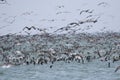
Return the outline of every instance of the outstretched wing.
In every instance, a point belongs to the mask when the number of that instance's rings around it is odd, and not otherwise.
[[[115,70],[116,73],[120,68],[120,66],[118,66]]]
[[[22,29],[24,30],[29,27],[27,27],[27,26]]]
[[[36,27],[32,26],[31,25],[31,29],[34,28],[32,29],[36,30]]]

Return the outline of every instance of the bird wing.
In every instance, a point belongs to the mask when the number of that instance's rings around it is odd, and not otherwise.
[[[116,73],[120,68],[120,66],[118,66],[115,70]]]
[[[36,30],[36,27],[32,26],[31,25],[31,29],[34,28],[32,29]]]

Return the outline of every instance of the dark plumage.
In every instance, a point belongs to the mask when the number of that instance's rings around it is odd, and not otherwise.
[[[37,28],[37,30],[42,31],[44,30]]]
[[[50,65],[50,69],[51,68],[54,66]]]
[[[80,15],[85,12],[86,13],[91,13],[95,10],[86,9],[88,10],[82,10],[80,13]]]
[[[68,25],[80,25],[78,23],[74,22],[73,22]]]
[[[115,70],[116,73],[120,68],[120,66],[118,66]]]
[[[60,30],[63,30],[65,28],[63,27],[61,28],[60,28],[53,32],[56,32]]]
[[[27,26],[23,28],[23,30],[28,29],[26,30],[31,30],[32,29],[36,30],[36,26],[35,28],[34,26],[28,27]]]
[[[0,1],[4,1],[5,0],[0,0]]]
[[[98,20],[94,20],[93,23],[96,23],[97,21]]]

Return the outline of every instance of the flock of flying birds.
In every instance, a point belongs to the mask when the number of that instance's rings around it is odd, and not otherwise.
[[[58,29],[54,31],[54,33],[58,31],[62,31],[60,32],[65,31],[71,30],[72,31],[73,30],[75,32],[81,29],[82,28],[76,29],[78,30],[73,29],[71,29],[79,26],[79,28],[81,24],[88,23],[95,23],[99,21],[97,20],[101,17],[99,17],[96,19],[91,18],[93,17],[92,13],[94,12],[94,9],[90,10],[92,9],[83,9],[85,10],[81,10],[79,14],[80,15],[85,14],[83,13],[88,13],[89,15],[85,18],[88,19],[84,21],[72,22],[68,24],[67,25],[67,26],[59,28]],[[33,30],[37,30],[41,32],[41,31],[45,32],[47,30],[45,29],[41,29],[34,26],[29,27],[27,26],[26,25],[23,29],[23,31],[27,32],[26,33],[28,32],[24,30],[27,30],[29,31]],[[106,2],[102,2],[97,4],[98,6],[102,6],[103,4],[103,6],[108,5]],[[5,3],[8,1],[6,0],[0,0],[0,3]],[[67,13],[71,13],[69,12],[58,12],[55,14]],[[56,6],[59,8],[63,8],[66,6],[62,5],[60,6]],[[87,26],[88,28],[86,29],[90,29],[90,26],[92,26],[92,25],[88,26],[90,25]],[[89,19],[90,18],[92,19]]]
[[[95,23],[99,21],[97,20],[101,17],[99,15],[97,19],[93,19],[92,17],[93,17],[92,13],[94,12],[94,8],[93,10],[89,9],[84,9],[86,10],[81,10],[79,14],[81,15],[85,13],[91,14],[86,17],[88,19],[84,21],[72,22],[67,25],[68,26],[62,27],[53,32],[57,32],[60,31],[60,32],[64,31],[73,30],[75,32],[79,30],[81,30],[81,28],[80,28],[76,30],[71,28],[78,26],[80,26],[80,24],[89,23]],[[109,5],[105,2],[102,2],[96,5],[100,6],[104,6]],[[94,27],[92,25],[88,25],[87,28],[87,30],[91,28],[89,27]],[[64,8],[63,4],[62,6],[59,6],[59,8]],[[61,13],[62,13],[62,12],[61,11]],[[60,14],[60,13],[59,12],[59,14]],[[92,19],[89,19],[90,18]]]
[[[81,30],[81,28],[80,25],[86,23],[95,23],[99,21],[97,20],[101,17],[99,17],[95,19],[88,19],[84,21],[72,22],[67,25],[68,26],[62,27],[53,32],[63,31],[74,30],[74,32],[79,31],[77,30]],[[80,27],[80,28],[75,31],[75,29],[71,29],[76,27]],[[89,27],[86,29],[91,29],[89,28],[94,26],[91,25],[86,26]]]
[[[93,19],[93,18],[85,20],[85,21],[72,22],[68,24],[66,25],[68,26],[62,27],[60,28],[55,31],[54,32],[54,33],[58,31],[62,31],[60,32],[65,31],[72,30],[70,31],[75,32],[79,30],[80,30],[80,28],[76,30],[75,29],[71,29],[77,26],[80,26],[81,24],[88,23],[95,23],[99,21],[97,20],[101,17],[96,18],[98,19]],[[33,30],[44,31],[45,33],[45,30],[38,28],[34,26],[28,27],[27,26],[23,28],[23,30],[24,32],[27,28],[28,31]],[[93,13],[94,10],[86,9],[87,10],[82,10],[80,13],[80,15],[84,13],[91,13],[89,14]],[[88,16],[86,17],[88,18],[93,16],[94,15],[90,15]],[[92,25],[88,26],[90,25],[87,26],[88,28],[86,29],[90,29],[90,26],[92,26]],[[60,5],[59,8],[64,8],[64,6],[61,7]]]
[[[76,30],[75,29],[71,29],[77,26],[80,26],[81,24],[88,23],[95,23],[99,21],[97,20],[101,17],[96,18],[98,19],[92,19],[94,18],[87,19],[84,21],[72,22],[68,24],[66,25],[68,26],[62,27],[60,28],[55,31],[54,32],[54,33],[59,31],[63,32],[61,31],[66,31],[71,30],[73,32],[74,31],[75,32],[79,30],[80,30],[80,28]],[[45,29],[41,29],[34,26],[28,27],[27,26],[23,28],[23,30],[24,32],[27,28],[28,31],[33,30],[44,31],[45,33]],[[82,10],[80,13],[80,15],[85,12],[87,13],[91,13],[95,10],[86,9],[88,10]],[[90,25],[87,26],[88,28],[86,29],[90,29],[90,26],[92,26],[92,25],[88,26]],[[90,16],[87,16],[87,18],[90,17],[92,17],[92,15],[88,15]]]

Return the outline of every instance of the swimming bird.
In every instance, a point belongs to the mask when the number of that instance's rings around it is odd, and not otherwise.
[[[51,68],[54,66],[50,65],[50,69]]]

